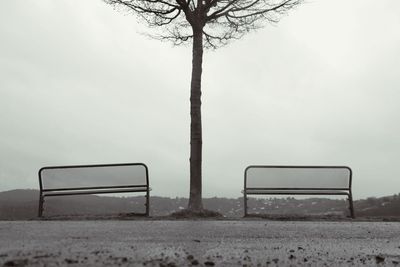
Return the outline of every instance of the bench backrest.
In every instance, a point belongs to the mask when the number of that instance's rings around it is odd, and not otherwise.
[[[245,169],[244,188],[247,189],[296,189],[312,189],[351,190],[352,171],[349,167],[343,166],[250,166]]]
[[[140,163],[126,163],[122,164],[113,164],[91,165],[58,166],[40,168],[39,173],[39,182],[41,191],[77,190],[81,189],[90,190],[120,188],[147,187],[149,186],[148,172],[147,165]]]

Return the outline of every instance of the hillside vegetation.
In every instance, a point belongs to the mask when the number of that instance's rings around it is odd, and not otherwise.
[[[45,216],[66,215],[95,215],[118,214],[135,213],[144,211],[144,197],[139,196],[125,197],[117,197],[90,195],[85,195],[81,196],[53,197],[46,198],[45,207]],[[285,198],[250,198],[249,203],[249,210],[252,214],[267,215],[299,215],[304,216],[319,215],[348,216],[348,202],[344,199],[315,198],[299,199],[292,197]],[[10,191],[0,192],[0,220],[16,220],[35,219],[37,216],[39,191],[35,190],[14,190]],[[369,198],[355,201],[354,203],[357,217],[386,217],[384,218],[400,217],[400,194],[378,198]],[[205,208],[220,212],[226,217],[243,217],[243,198],[221,198],[215,197],[204,199]],[[151,207],[151,216],[165,216],[185,208],[188,200],[187,198],[171,198],[152,196],[150,201]]]

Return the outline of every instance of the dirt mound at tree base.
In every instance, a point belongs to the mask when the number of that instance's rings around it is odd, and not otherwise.
[[[203,209],[199,211],[194,211],[186,209],[184,209],[179,211],[178,211],[171,214],[170,217],[177,218],[177,219],[186,218],[190,219],[197,218],[214,218],[212,219],[219,218],[223,218],[224,216],[220,213],[215,211],[204,209]]]

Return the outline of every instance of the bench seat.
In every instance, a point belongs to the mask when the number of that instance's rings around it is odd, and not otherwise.
[[[313,190],[289,190],[291,189],[285,190],[278,190],[258,189],[247,189],[246,192],[248,194],[255,194],[253,195],[259,194],[263,194],[261,195],[268,194],[279,194],[302,195],[349,195],[349,191],[341,190],[317,190],[319,189]]]
[[[147,192],[147,187],[132,187],[134,188],[130,188],[114,189],[116,188],[111,189],[107,189],[87,190],[81,190],[77,189],[73,190],[65,190],[55,191],[43,192],[43,196],[56,196],[77,195],[97,194],[114,193],[119,193],[140,192]]]

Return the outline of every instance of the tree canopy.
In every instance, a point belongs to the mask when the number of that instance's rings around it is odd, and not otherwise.
[[[131,11],[153,28],[163,28],[162,30],[150,35],[157,39],[170,41],[177,45],[183,44],[189,41],[193,38],[193,30],[197,29],[202,31],[204,38],[204,48],[216,48],[225,45],[232,39],[239,39],[246,33],[252,30],[260,28],[267,22],[274,23],[278,22],[281,17],[296,6],[300,4],[303,0],[197,0],[104,0],[109,4],[113,5],[117,8],[124,8]]]

